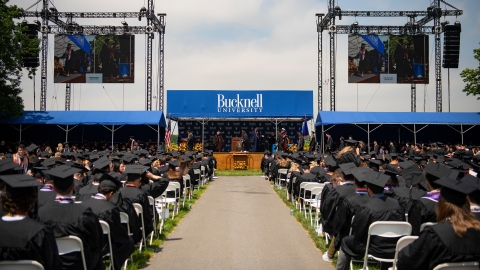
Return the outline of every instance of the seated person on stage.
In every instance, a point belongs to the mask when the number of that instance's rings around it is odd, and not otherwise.
[[[334,236],[336,232],[334,224],[334,220],[337,215],[337,208],[341,201],[345,200],[345,197],[356,193],[356,187],[354,183],[355,179],[351,171],[358,167],[353,163],[346,163],[338,165],[341,167],[334,174],[339,174],[336,183],[334,183],[334,188],[328,195],[321,203],[326,205],[323,210],[322,217],[322,225],[326,228],[324,231]],[[330,253],[333,255],[329,258],[333,258],[335,252],[334,245],[329,245],[331,246]],[[332,237],[332,242],[335,242],[335,237]]]
[[[6,190],[2,192],[0,200],[3,210],[6,214],[0,220],[0,261],[5,260],[33,260],[43,265],[44,269],[49,270],[62,269],[62,264],[53,233],[50,228],[41,223],[29,218],[27,214],[35,203],[37,198],[38,187],[42,185],[34,178],[27,175],[1,175],[0,180],[6,182]]]
[[[126,169],[124,173],[127,177],[127,181],[124,187],[120,189],[120,193],[124,199],[129,199],[133,203],[138,203],[142,206],[143,210],[143,217],[144,223],[145,229],[144,227],[145,236],[149,235],[153,230],[153,216],[152,207],[150,206],[147,193],[146,193],[140,189],[141,185],[142,185],[141,180],[142,175],[146,172],[145,166],[127,165]]]
[[[135,250],[133,239],[129,237],[127,230],[122,226],[120,218],[120,209],[110,202],[113,194],[117,193],[122,184],[119,180],[107,173],[97,171],[95,178],[99,180],[98,192],[90,198],[85,198],[82,203],[83,205],[92,209],[99,219],[105,221],[109,224],[112,247],[114,255],[114,269],[120,269],[125,261]],[[102,254],[104,255],[109,253],[108,240],[104,239],[105,246],[104,246]]]
[[[327,251],[322,258],[327,261],[331,262],[336,252],[340,249],[343,238],[350,234],[350,230],[352,218],[355,214],[357,207],[366,204],[370,199],[365,184],[365,177],[369,170],[367,167],[358,167],[351,170],[355,179],[354,183],[356,188],[355,192],[346,196],[341,200],[339,201],[332,227],[334,228],[334,237],[332,237],[332,243]]]
[[[439,163],[429,162],[425,168],[424,173],[425,171],[426,184],[430,191],[428,192],[418,200],[412,202],[411,206],[408,213],[408,221],[412,226],[412,235],[419,235],[420,229],[421,224],[428,222],[436,222],[437,219],[436,214],[436,205],[438,201],[440,194],[440,186],[436,182],[438,179],[449,176],[452,172],[452,170],[446,166]]]
[[[445,177],[436,181],[437,184],[442,186],[436,207],[438,213],[437,218],[438,225],[428,226],[420,233],[419,238],[401,250],[398,255],[397,267],[399,270],[406,269],[410,270],[431,269],[442,263],[469,262],[478,262],[480,258],[480,223],[470,211],[468,201],[465,195],[470,193],[476,189],[474,185],[463,179],[459,181]]]
[[[79,170],[68,166],[61,166],[44,173],[49,175],[54,181],[54,189],[57,195],[54,201],[45,205],[39,209],[38,219],[52,229],[56,238],[72,235],[79,237],[82,241],[84,248],[86,264],[88,269],[104,269],[101,257],[101,253],[103,246],[103,231],[96,216],[91,209],[74,202],[71,197],[75,187],[74,185],[73,174]],[[78,252],[74,252],[60,256],[63,262],[63,269],[83,269],[81,256]]]
[[[357,207],[352,225],[352,235],[344,237],[342,241],[341,248],[338,255],[337,270],[347,270],[352,257],[356,259],[361,259],[365,254],[366,245],[368,234],[369,226],[376,221],[405,221],[405,215],[404,210],[396,200],[387,196],[383,193],[385,185],[390,178],[388,175],[378,172],[370,171],[366,174],[365,180],[368,194],[371,200],[365,204]],[[393,258],[398,238],[390,238],[388,239],[371,236],[369,248],[369,253],[375,256],[386,258]],[[383,265],[382,269],[388,265]]]

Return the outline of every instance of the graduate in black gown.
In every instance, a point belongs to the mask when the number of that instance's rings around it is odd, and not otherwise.
[[[418,200],[412,202],[408,214],[408,221],[412,226],[412,235],[419,235],[420,231],[421,224],[428,222],[436,222],[437,219],[436,214],[436,205],[438,201],[440,194],[440,186],[436,184],[436,180],[448,176],[452,173],[452,170],[443,164],[430,162],[425,168],[424,173],[425,171],[426,184],[430,191],[425,194]]]
[[[400,172],[402,176],[405,181],[406,186],[393,188],[391,191],[391,194],[393,198],[399,201],[400,205],[404,208],[406,213],[408,213],[410,209],[411,204],[419,199],[426,194],[425,188],[427,189],[425,176],[421,170],[415,165],[405,168]]]
[[[39,209],[38,219],[52,229],[56,238],[72,235],[79,237],[82,241],[84,248],[85,258],[88,269],[103,269],[101,252],[103,247],[103,232],[97,217],[91,209],[77,203],[71,198],[74,188],[73,174],[79,170],[68,166],[61,166],[46,172],[54,180],[54,188],[57,195],[54,201],[45,205]],[[62,269],[83,269],[81,256],[79,252],[74,252],[60,256],[63,263]]]
[[[83,200],[82,204],[87,207],[91,208],[100,220],[106,221],[109,225],[111,238],[114,262],[114,269],[120,269],[125,261],[135,250],[133,239],[129,236],[127,231],[120,221],[120,209],[110,202],[113,194],[117,193],[122,184],[120,181],[109,174],[105,172],[98,179],[100,183],[98,186],[98,192],[90,198]],[[108,240],[104,239],[105,244],[102,255],[109,253]]]
[[[419,238],[401,250],[398,255],[397,267],[399,270],[406,269],[410,270],[431,269],[440,264],[448,262],[452,263],[457,262],[478,262],[480,258],[480,223],[470,211],[468,201],[465,196],[477,188],[463,180],[458,181],[445,177],[436,181],[437,184],[442,186],[437,205],[436,204],[438,214],[437,218],[438,224],[432,226],[428,226],[420,233]]]
[[[38,189],[42,184],[34,178],[27,175],[1,175],[0,179],[7,184],[6,191],[1,196],[1,202],[3,210],[6,214],[0,220],[0,261],[5,260],[33,260],[43,265],[44,269],[50,270],[62,269],[62,262],[59,255],[53,232],[47,226],[28,217],[27,213],[36,202]]]
[[[387,196],[383,193],[385,185],[391,177],[380,172],[369,171],[366,175],[365,180],[367,187],[368,195],[372,199],[365,204],[357,207],[354,219],[352,223],[352,235],[343,238],[340,251],[338,257],[337,266],[336,270],[344,270],[349,269],[349,265],[351,258],[359,259],[363,258],[365,252],[369,226],[376,221],[405,221],[405,215],[404,210],[396,200]],[[396,245],[398,238],[379,238],[371,235],[369,249],[369,253],[375,256],[393,259]]]
[[[149,235],[153,230],[153,214],[152,207],[150,206],[147,193],[146,193],[140,189],[141,185],[141,180],[142,174],[144,174],[146,170],[144,166],[127,165],[126,169],[124,173],[127,177],[127,181],[124,187],[119,190],[123,198],[128,199],[133,203],[138,203],[142,206],[143,210],[143,217],[144,223],[145,229],[144,227],[145,236]]]
[[[359,167],[352,169],[351,172],[355,178],[354,183],[356,188],[354,193],[348,195],[343,198],[337,205],[336,215],[334,217],[333,224],[332,226],[334,230],[334,239],[332,239],[336,252],[340,249],[343,238],[350,234],[350,230],[352,218],[355,215],[357,207],[366,204],[370,199],[367,190],[365,186],[365,177],[369,170],[367,167]],[[334,254],[329,247],[329,251],[327,255],[329,260],[333,259]]]
[[[475,190],[469,194],[468,194],[467,198],[470,204],[470,209],[477,219],[480,220],[480,182],[479,178],[474,177],[470,175],[465,175],[465,177],[461,179],[465,181],[466,181],[475,186],[477,190]]]

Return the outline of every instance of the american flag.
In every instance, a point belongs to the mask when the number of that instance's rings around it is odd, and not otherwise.
[[[165,140],[166,147],[170,147],[170,143],[171,129],[171,121],[169,118],[167,128],[165,133],[165,137],[164,142]]]

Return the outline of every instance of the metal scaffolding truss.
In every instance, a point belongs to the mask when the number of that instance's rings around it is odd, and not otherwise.
[[[49,8],[49,0],[38,0],[43,3],[43,7],[41,11],[24,11],[21,17],[42,18],[41,36],[42,34],[41,51],[42,56],[41,65],[41,87],[40,108],[41,112],[46,110],[47,72],[48,46],[48,34],[91,35],[113,35],[136,34],[147,34],[146,52],[146,93],[145,110],[152,110],[152,89],[153,91],[152,80],[153,62],[152,45],[155,33],[159,34],[159,41],[160,45],[158,58],[160,70],[159,71],[159,82],[158,105],[159,110],[163,110],[164,100],[164,38],[166,22],[165,18],[167,14],[159,14],[155,15],[153,0],[148,0],[148,8],[142,7],[139,12],[59,12],[54,8]],[[80,25],[72,20],[74,19],[111,18],[136,18],[140,19],[147,18],[147,26],[128,26],[127,24],[120,26],[105,26],[91,25],[93,26]],[[71,84],[67,82],[66,87],[66,95],[65,110],[70,110]],[[50,22],[55,25],[49,25]]]
[[[464,12],[442,0],[434,0],[434,4],[425,11],[343,11],[339,6],[335,6],[335,0],[328,0],[328,11],[326,14],[316,13],[317,21],[316,19],[318,38],[318,109],[323,111],[322,64],[322,35],[323,31],[328,31],[330,39],[329,47],[330,63],[329,73],[330,91],[330,110],[335,112],[336,102],[335,98],[336,56],[336,34],[359,34],[366,35],[370,34],[389,35],[435,35],[435,74],[436,96],[436,111],[441,113],[442,109],[441,52],[441,42],[440,37],[443,30],[440,20],[441,17],[450,16],[460,16]],[[335,25],[335,18],[337,17],[341,20],[343,16],[366,17],[407,17],[411,19],[403,26],[358,25],[358,23],[350,25]],[[411,112],[416,111],[416,84],[411,84]],[[453,9],[451,10],[442,10],[441,3]],[[433,26],[426,26],[431,20],[435,21]],[[423,17],[417,21],[416,17]]]

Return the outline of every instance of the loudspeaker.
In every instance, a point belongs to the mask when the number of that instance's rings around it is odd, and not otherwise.
[[[460,41],[461,26],[459,23],[454,25],[445,25],[444,30],[444,40],[443,57],[443,61],[442,68],[458,68],[459,63]]]
[[[40,65],[39,60],[39,55],[30,54],[25,52],[22,56],[23,66],[32,68],[41,66]],[[22,32],[30,39],[38,39],[38,35],[39,25],[35,24],[28,24],[25,23],[21,24],[25,27]]]

